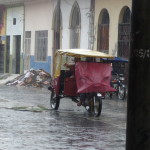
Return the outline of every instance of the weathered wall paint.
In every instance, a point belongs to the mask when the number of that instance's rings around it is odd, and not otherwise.
[[[23,57],[24,56],[20,55],[20,59],[21,57],[20,62],[20,74],[23,74],[24,71],[23,68],[24,70],[23,65]],[[9,65],[9,73],[13,73],[13,64],[11,63]],[[14,56],[10,55],[10,62],[14,62],[13,61],[13,57]]]
[[[57,1],[55,0],[47,0],[41,1],[43,0],[36,0],[38,1],[30,2],[26,2],[25,5],[25,31],[31,31],[31,48],[30,53],[31,57],[30,62],[31,60],[30,64],[31,68],[38,69],[45,69],[49,72],[52,72],[50,71],[51,65],[50,67],[51,62],[50,63],[49,61],[51,61],[50,57],[51,57],[52,53],[53,46],[52,41],[53,43],[53,37],[52,22],[54,9]],[[36,62],[34,61],[35,47],[35,33],[36,31],[40,31],[42,30],[47,30],[48,32],[48,50],[47,55],[48,53],[48,62],[46,62],[47,63],[40,62]]]
[[[88,40],[89,24],[89,19],[88,15],[90,11],[90,2],[91,0],[61,0],[61,4],[62,20],[62,30],[63,28],[62,33],[62,48],[70,48],[70,19],[72,8],[74,3],[76,2],[78,3],[81,15],[81,25],[80,42],[80,47],[78,48],[87,49],[88,47]]]
[[[49,56],[47,57],[47,61],[45,62],[37,62],[34,60],[34,56],[30,56],[30,68],[36,70],[42,69],[48,72],[49,73],[51,73],[51,56]]]
[[[11,54],[10,59],[11,57],[10,62],[10,73],[14,73],[13,70],[15,70],[14,67],[14,65],[12,65],[15,60],[14,61],[15,45],[15,39],[14,37],[19,35],[20,37],[21,35],[21,40],[20,57],[20,74],[24,73],[23,72],[23,62],[22,64],[23,60],[22,59],[23,49],[24,43],[23,45],[24,27],[24,6],[17,6],[15,7],[7,8],[7,20],[6,31],[6,35],[10,36],[10,56]],[[13,20],[16,19],[16,24],[13,24]]]

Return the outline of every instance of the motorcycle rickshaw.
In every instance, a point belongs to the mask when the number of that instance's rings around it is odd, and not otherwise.
[[[58,110],[60,103],[60,99],[67,97],[68,97],[73,101],[77,103],[80,101],[81,97],[84,97],[84,101],[82,101],[82,107],[83,105],[86,109],[86,110],[90,112],[96,116],[100,116],[102,108],[102,103],[103,93],[111,91],[115,91],[114,90],[110,85],[112,67],[110,63],[103,63],[101,62],[101,58],[113,58],[113,56],[100,52],[91,50],[79,49],[63,49],[61,50],[57,50],[56,55],[55,53],[54,73],[52,81],[49,88],[47,89],[51,90],[50,103],[52,109],[57,110]],[[64,69],[65,64],[66,66],[66,61],[67,61],[73,66],[75,66],[71,68],[74,68],[72,72],[74,72],[73,74],[69,76],[67,75],[69,71],[68,68]]]

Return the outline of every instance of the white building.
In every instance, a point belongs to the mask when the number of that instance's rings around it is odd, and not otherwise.
[[[13,6],[15,7],[7,8],[7,17],[6,21],[7,23],[6,27],[7,43],[7,47],[10,47],[7,49],[7,53],[9,50],[10,58],[10,72],[20,74],[23,70],[22,63],[23,65],[23,49],[24,41],[23,43],[24,37],[23,38],[24,32],[24,7],[22,6]]]
[[[88,14],[90,11],[90,0],[85,1],[83,0],[63,0],[59,1],[53,0],[37,0],[39,1],[24,2],[25,10],[25,69],[27,70],[31,68],[38,69],[42,68],[48,72],[52,72],[52,67],[54,55],[55,50],[61,48],[88,48],[88,39],[89,23],[89,19]]]
[[[7,9],[7,31],[6,35],[10,38],[10,67],[13,73],[17,73],[31,69],[43,69],[48,72],[52,73],[53,60],[56,49],[65,48],[70,48],[93,49],[105,52],[115,56],[119,56],[124,58],[128,57],[129,53],[130,29],[131,0],[64,0],[7,0],[0,0],[0,4],[6,5]],[[126,33],[123,36],[122,33]]]
[[[29,70],[31,68],[38,70],[36,69],[43,69],[48,72],[51,72],[51,61],[52,49],[53,45],[52,44],[53,38],[52,33],[53,35],[52,27],[53,13],[55,8],[56,2],[57,1],[51,0],[38,0],[36,1],[29,1],[24,3],[25,11],[25,42],[24,53],[25,59],[24,67],[25,65],[25,70]]]
[[[88,47],[88,41],[89,23],[89,19],[88,15],[90,12],[90,10],[91,0],[62,0],[61,3],[62,21],[62,48],[83,48],[87,49]]]

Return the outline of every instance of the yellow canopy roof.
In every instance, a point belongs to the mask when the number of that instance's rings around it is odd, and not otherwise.
[[[81,58],[82,57],[88,57],[103,58],[113,58],[115,57],[101,52],[92,50],[84,49],[61,49],[57,51],[57,54],[70,56],[75,57]]]

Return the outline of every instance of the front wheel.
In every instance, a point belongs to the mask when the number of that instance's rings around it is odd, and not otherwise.
[[[96,117],[99,117],[101,115],[102,107],[102,101],[101,97],[95,96],[94,95],[93,99],[94,113]]]
[[[56,94],[54,90],[51,91],[50,102],[51,108],[55,110],[58,110],[60,102],[60,97],[58,96],[56,96]]]
[[[118,97],[118,99],[123,100],[124,100],[126,95],[126,91],[125,87],[119,86]]]

